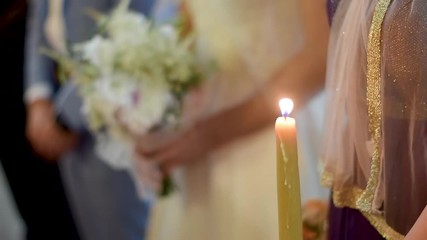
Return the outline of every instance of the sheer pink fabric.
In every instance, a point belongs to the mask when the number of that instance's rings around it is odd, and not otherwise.
[[[427,2],[423,0],[393,0],[389,6],[381,30],[381,66],[380,70],[381,78],[380,102],[382,107],[379,172],[371,209],[365,209],[357,203],[371,176],[372,154],[375,144],[370,133],[367,100],[367,67],[369,63],[367,56],[367,47],[374,10],[379,0],[342,0],[333,22],[327,76],[327,92],[329,100],[329,111],[326,118],[324,162],[325,166],[325,183],[331,186],[336,196],[335,204],[361,209],[365,216],[379,217],[387,226],[377,227],[382,234],[386,235],[383,230],[387,227],[403,235],[407,233],[427,204],[427,65]],[[378,221],[370,221],[378,225]]]
[[[365,14],[370,6],[370,0],[361,0],[357,1],[343,1],[336,13],[331,31],[330,45],[326,86],[329,105],[329,111],[326,116],[326,132],[324,159],[326,161],[325,170],[334,176],[334,188],[340,190],[349,186],[365,187],[370,170],[370,160],[367,144],[369,142],[366,100],[366,46],[369,23]]]

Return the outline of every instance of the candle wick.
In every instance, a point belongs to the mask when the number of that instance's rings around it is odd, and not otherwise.
[[[289,115],[287,112],[283,113],[282,115],[285,119],[286,120]]]

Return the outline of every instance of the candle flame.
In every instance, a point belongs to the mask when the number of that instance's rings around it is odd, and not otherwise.
[[[279,105],[282,115],[285,117],[290,116],[288,115],[292,112],[294,105],[294,104],[292,100],[288,98],[284,98],[279,101]]]

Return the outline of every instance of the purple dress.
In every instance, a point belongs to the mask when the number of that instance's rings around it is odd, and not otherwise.
[[[332,19],[337,8],[338,4],[341,1],[339,0],[328,0],[327,7],[328,14],[329,20],[330,25],[332,23]]]
[[[328,239],[331,240],[382,240],[384,239],[377,231],[361,213],[357,210],[345,207],[346,208],[341,208],[335,207],[331,200],[329,211],[329,220]],[[335,12],[340,1],[341,0],[328,0],[327,10],[330,24],[331,24]]]

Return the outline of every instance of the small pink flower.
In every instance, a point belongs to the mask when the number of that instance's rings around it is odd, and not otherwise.
[[[141,96],[139,95],[141,95],[139,90],[134,90],[132,93],[132,97],[131,95],[132,101],[132,105],[134,106],[138,105],[141,98]]]

